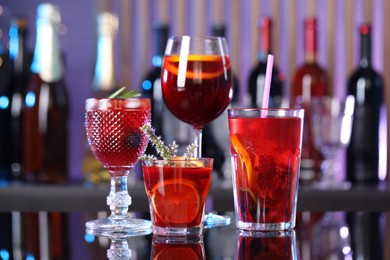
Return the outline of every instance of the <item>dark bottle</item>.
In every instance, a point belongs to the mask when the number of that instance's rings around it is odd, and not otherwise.
[[[25,92],[29,77],[30,54],[27,48],[27,40],[28,22],[25,17],[19,17],[12,20],[9,33],[10,39],[10,66],[11,64],[10,81],[9,86],[11,91],[10,100],[10,120],[11,118],[10,127],[10,140],[11,144],[9,148],[11,163],[11,173],[13,179],[20,179],[22,174],[23,152],[23,99],[25,96]]]
[[[190,126],[176,118],[167,108],[163,100],[161,85],[161,68],[165,51],[165,50],[169,35],[169,25],[158,23],[155,27],[155,50],[152,59],[152,67],[143,79],[141,92],[143,96],[151,99],[152,113],[152,125],[155,129],[157,135],[161,136],[165,143],[169,144],[175,141],[178,146],[178,154],[185,154],[185,148],[189,143],[189,137],[192,133],[192,130]],[[155,148],[149,145],[147,149],[146,153],[151,154],[156,154]]]
[[[250,107],[262,107],[263,94],[265,82],[266,69],[267,65],[267,58],[268,54],[272,54],[271,45],[272,47],[272,21],[269,17],[265,17],[260,20],[259,27],[259,40],[258,61],[254,68],[251,70],[248,81],[248,90],[250,97]],[[272,71],[271,84],[269,106],[274,108],[281,107],[282,103],[283,93],[283,87],[284,85],[283,76],[276,65],[274,64]]]
[[[383,105],[384,85],[384,81],[381,75],[374,70],[371,63],[371,29],[368,24],[360,25],[361,49],[359,67],[353,72],[348,81],[348,94],[354,95],[356,100],[355,105],[353,121],[352,133],[349,147],[347,149],[347,179],[352,182],[377,182],[379,179],[378,175],[379,163],[379,136],[380,110]]]
[[[311,106],[310,106],[312,97],[328,96],[330,94],[328,78],[327,72],[317,63],[317,20],[314,18],[307,18],[305,21],[305,53],[305,63],[297,69],[296,73],[293,79],[291,98],[291,102],[293,106],[302,106],[305,110],[304,131],[302,144],[301,171],[300,178],[302,182],[309,182],[320,179],[320,166],[324,156],[316,149],[311,129]]]
[[[37,11],[37,34],[33,60],[31,67],[32,75],[26,90],[24,106],[24,155],[24,160],[23,170],[26,180],[34,182],[57,183],[67,180],[68,166],[68,98],[64,80],[64,68],[60,49],[58,36],[56,30],[61,20],[59,9],[55,6],[51,4],[39,4]]]
[[[104,12],[98,14],[97,21],[97,32],[98,36],[97,43],[97,52],[94,76],[92,86],[92,90],[89,96],[96,98],[107,98],[119,87],[115,78],[114,53],[114,41],[118,30],[119,20],[117,15],[109,12]],[[84,143],[83,172],[87,181],[93,183],[110,182],[110,177],[107,170],[105,170],[101,163],[95,158],[91,151],[87,141],[85,132],[83,131]]]
[[[1,232],[0,239],[0,259],[13,259],[13,243],[12,238],[13,240],[12,231],[12,217],[11,213],[5,213],[1,212],[0,215],[0,228]]]
[[[155,51],[154,55],[152,59],[152,68],[147,74],[144,78],[142,85],[142,93],[144,97],[150,98],[151,102],[152,110],[152,125],[155,130],[157,135],[164,137],[164,126],[163,115],[167,110],[164,103],[162,95],[161,86],[161,68],[166,45],[168,40],[169,34],[169,26],[166,24],[157,24],[155,28],[155,41],[156,39],[155,47]]]
[[[240,99],[240,95],[239,91],[240,89],[239,84],[239,80],[237,76],[233,73],[233,97],[231,101],[231,103],[233,106],[239,103]],[[226,37],[226,26],[223,24],[214,24],[211,29],[212,33],[213,36],[222,37]]]
[[[351,213],[347,213],[346,219],[349,229],[351,240],[351,246],[353,254],[354,259],[384,259],[384,250],[383,246],[385,245],[384,238],[384,227],[383,214],[379,212],[355,212]]]
[[[10,154],[11,140],[10,136],[11,115],[10,101],[12,92],[9,86],[10,79],[9,77],[10,65],[9,56],[5,49],[0,44],[0,182],[7,182],[11,180],[11,171],[10,167],[11,163],[11,152]]]

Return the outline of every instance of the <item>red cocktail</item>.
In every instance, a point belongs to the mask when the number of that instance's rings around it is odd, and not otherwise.
[[[89,144],[94,155],[107,169],[121,167],[128,168],[133,165],[138,161],[138,157],[144,153],[148,142],[146,135],[140,129],[141,126],[150,120],[150,110],[148,107],[150,103],[148,99],[136,99],[130,102],[125,99],[102,99],[104,100],[89,99],[91,107],[85,114],[85,120]],[[118,171],[111,171],[112,174]]]
[[[300,162],[303,115],[303,110],[272,110],[250,109],[244,110],[232,108],[229,112],[229,122],[232,158],[234,167],[233,181],[236,213],[236,223],[239,228],[261,230],[268,230],[291,229],[295,224],[296,202],[297,197],[299,166]]]
[[[197,235],[201,233],[203,226],[205,203],[211,183],[212,175],[212,167],[213,159],[203,158],[187,161],[182,160],[154,161],[143,161],[143,171],[145,188],[149,201],[152,224],[153,224],[153,233],[157,235],[172,235],[176,236]]]
[[[91,99],[86,99],[85,125],[88,139],[91,150],[94,155],[103,165],[109,172],[111,176],[111,190],[106,202],[110,206],[111,214],[109,218],[90,221],[86,223],[87,228],[96,235],[112,233],[117,233],[130,235],[135,234],[142,234],[146,232],[150,232],[151,224],[149,221],[134,219],[127,216],[128,207],[132,202],[127,190],[127,178],[130,171],[138,160],[138,157],[143,154],[146,148],[148,140],[146,136],[140,129],[141,126],[149,122],[151,117],[150,112],[151,107],[149,99],[139,98],[131,98],[123,99],[119,98],[105,99]]]
[[[185,85],[180,87],[179,70],[180,56],[165,56],[163,66],[164,70],[163,73],[164,79],[162,83],[162,90],[165,103],[172,113],[178,118],[196,128],[201,128],[206,124],[218,117],[230,103],[232,83],[231,78],[231,66],[229,56],[195,55],[188,55],[187,68],[185,75]]]
[[[201,158],[201,132],[204,125],[215,119],[227,108],[233,95],[233,84],[229,54],[225,39],[221,37],[199,37],[181,36],[183,37],[169,37],[162,67],[161,81],[163,98],[166,105],[171,112],[179,119],[191,125],[195,132],[195,142],[198,146],[197,153],[197,157]]]

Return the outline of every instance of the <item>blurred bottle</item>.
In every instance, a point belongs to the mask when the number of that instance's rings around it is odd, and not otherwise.
[[[321,179],[320,178],[320,166],[324,156],[317,150],[315,146],[311,128],[310,111],[311,97],[317,97],[326,96],[330,94],[327,72],[318,64],[317,57],[317,20],[314,18],[305,18],[305,63],[297,69],[296,73],[293,79],[291,98],[291,103],[295,106],[300,106],[305,109],[304,132],[302,146],[301,169],[300,176],[301,182],[309,182]]]
[[[239,91],[240,89],[239,84],[239,80],[236,74],[233,71],[233,97],[231,101],[231,103],[233,106],[237,105],[240,101],[240,95]],[[213,36],[222,37],[226,38],[226,26],[223,24],[215,23],[217,24],[213,24],[211,30]]]
[[[142,83],[142,92],[143,96],[151,99],[152,109],[152,124],[154,128],[157,135],[163,136],[163,118],[162,113],[166,111],[166,109],[162,98],[161,83],[161,68],[166,45],[168,40],[169,34],[169,26],[166,24],[157,24],[155,27],[155,49],[154,54],[152,58],[152,67],[145,77]]]
[[[142,82],[142,87],[141,91],[143,96],[151,99],[152,109],[152,123],[157,135],[161,136],[166,144],[171,143],[174,141],[179,145],[179,149],[178,154],[184,154],[186,145],[189,143],[189,139],[192,133],[191,127],[187,124],[184,123],[171,114],[165,105],[162,94],[161,85],[161,68],[165,51],[165,49],[169,35],[169,25],[160,23],[155,25],[155,50],[152,59],[152,67],[149,72],[147,72]],[[147,153],[150,154],[156,154],[155,150],[152,146],[148,146]]]
[[[230,148],[230,146],[228,127],[227,113],[226,109],[220,116],[208,124],[204,126],[202,133],[203,137],[202,138],[203,140],[202,153],[205,157],[209,157],[214,158],[214,170],[218,178],[222,180],[231,178]],[[236,75],[233,72],[233,95],[230,106],[234,106],[238,105],[240,101],[239,88],[239,81]],[[226,37],[226,25],[217,23],[212,25],[211,31],[213,36],[222,37]]]
[[[384,224],[385,222],[381,220],[382,213],[378,212],[355,212],[353,213],[347,213],[347,217],[346,219],[348,224],[350,233],[352,250],[354,259],[384,259],[384,252],[383,247],[386,243],[383,239],[384,235],[382,230],[385,230]]]
[[[331,212],[326,212],[320,222],[317,223],[314,227],[311,236],[311,254],[310,259],[352,259],[353,253],[351,247],[351,238],[349,232],[349,228],[345,222],[343,213]]]
[[[11,124],[10,139],[11,144],[10,146],[11,172],[13,179],[21,179],[23,158],[23,100],[30,73],[29,68],[31,61],[30,53],[28,52],[27,45],[28,21],[24,16],[12,19],[9,33],[10,39],[10,55],[11,73],[9,87],[11,92],[9,105],[10,107]]]
[[[43,259],[64,260],[69,259],[69,233],[68,216],[66,213],[54,212],[46,212],[40,211],[39,213],[35,212],[27,212],[21,214],[22,226],[21,230],[22,244],[23,259]]]
[[[0,184],[4,183],[8,183],[11,179],[11,171],[10,166],[11,160],[10,145],[11,147],[10,130],[11,121],[10,110],[10,105],[11,91],[9,88],[9,77],[10,65],[9,56],[7,52],[5,47],[0,44]]]
[[[379,149],[380,139],[379,130],[381,115],[381,110],[384,105],[383,101],[384,91],[384,81],[381,75],[374,70],[371,63],[371,29],[369,24],[364,24],[360,26],[360,56],[359,67],[353,72],[348,81],[348,94],[354,95],[356,100],[354,114],[351,140],[347,152],[347,179],[352,182],[377,182],[379,179],[378,173],[379,167]]]
[[[267,63],[267,55],[272,53],[271,46],[272,48],[272,21],[269,17],[265,17],[260,20],[259,25],[259,39],[258,60],[257,64],[253,68],[250,73],[248,81],[248,90],[250,98],[250,107],[256,107],[261,108],[262,106],[263,94],[265,82],[265,78]],[[283,76],[276,65],[274,64],[272,72],[270,93],[269,106],[273,108],[280,107],[282,106],[284,87],[284,80]]]
[[[37,30],[36,44],[31,69],[32,75],[26,90],[26,95],[24,105],[24,130],[23,134],[24,150],[24,168],[23,172],[27,181],[35,182],[56,183],[63,182],[67,179],[68,169],[68,97],[64,81],[64,67],[60,50],[58,35],[56,30],[60,23],[61,19],[59,8],[51,4],[39,4],[37,11],[37,18],[36,22]]]
[[[0,228],[1,232],[0,239],[0,259],[13,259],[13,243],[12,238],[13,240],[12,233],[12,218],[11,213],[0,213]]]
[[[97,20],[97,31],[98,35],[96,60],[94,77],[92,85],[92,90],[89,97],[100,98],[108,98],[113,92],[119,88],[115,78],[114,53],[114,41],[118,30],[119,22],[118,16],[116,14],[108,12],[103,12],[98,15]],[[91,151],[86,138],[85,130],[83,130],[84,142],[83,172],[87,181],[93,183],[110,182],[110,177],[107,170],[105,170],[102,165],[94,156]]]

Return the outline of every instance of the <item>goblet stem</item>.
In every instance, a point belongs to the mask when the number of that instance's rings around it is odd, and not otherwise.
[[[111,212],[111,218],[123,217],[123,216],[127,215],[129,205],[131,205],[131,198],[128,192],[127,185],[127,181],[130,170],[126,170],[122,171],[109,171],[111,176],[111,187],[109,195],[107,197],[107,204],[110,208]]]
[[[202,128],[194,128],[195,137],[194,141],[197,146],[195,157],[197,158],[201,158],[202,156]]]
[[[131,259],[132,254],[131,250],[128,245],[127,238],[125,237],[116,238],[114,237],[115,238],[110,238],[111,240],[110,248],[107,251],[107,258],[109,259],[113,259],[118,260],[118,259],[122,260],[126,260]]]

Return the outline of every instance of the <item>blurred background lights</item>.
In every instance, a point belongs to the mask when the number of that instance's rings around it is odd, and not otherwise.
[[[145,90],[150,90],[152,86],[152,85],[151,81],[147,80],[144,80],[142,83],[142,88]]]
[[[4,96],[0,96],[0,109],[4,109],[4,110],[8,108],[9,104],[9,100],[8,97]]]
[[[84,238],[86,242],[91,243],[95,240],[95,237],[91,234],[85,234]]]
[[[3,260],[8,260],[9,258],[9,254],[8,250],[4,249],[1,249],[0,252],[0,258]]]
[[[347,239],[349,236],[349,231],[348,227],[344,226],[345,227],[341,227],[340,230],[340,235],[343,239]]]

